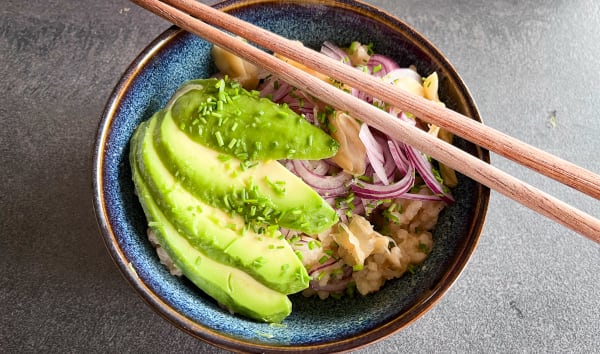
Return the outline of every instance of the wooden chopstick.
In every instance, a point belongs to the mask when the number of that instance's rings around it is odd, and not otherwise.
[[[392,119],[389,114],[336,88],[285,62],[216,28],[195,18],[187,12],[212,11],[210,7],[194,2],[178,0],[168,0],[186,12],[157,0],[131,0],[135,3],[160,16],[180,27],[205,39],[277,75],[292,85],[310,93],[324,102],[344,111],[377,129],[385,132],[389,135],[412,146],[439,161],[490,188],[555,221],[600,244],[600,221],[589,215],[535,188],[461,150],[423,131],[397,119]],[[416,100],[420,110],[428,113],[431,105],[426,106]],[[290,52],[281,54],[291,57]],[[390,88],[386,86],[381,89],[385,91]],[[228,20],[235,21],[226,14]],[[296,43],[292,48],[300,48]],[[461,117],[461,121],[469,121]]]
[[[600,199],[600,176],[585,169],[532,146],[472,119],[466,117],[459,113],[433,103],[426,99],[409,93],[401,88],[387,84],[379,79],[364,73],[359,74],[356,70],[348,70],[348,65],[335,60],[278,35],[194,0],[163,0],[167,3],[205,22],[219,27],[277,53],[303,64],[316,71],[320,72],[369,94],[418,117],[423,120],[437,125],[482,147],[494,152],[597,199]]]

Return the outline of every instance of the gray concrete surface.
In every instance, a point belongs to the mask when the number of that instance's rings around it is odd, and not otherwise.
[[[183,334],[155,314],[122,278],[101,242],[91,206],[91,147],[103,107],[113,87],[128,64],[147,43],[169,25],[125,0],[3,0],[0,4],[0,188],[0,352],[61,352],[218,353],[223,352]],[[600,174],[600,3],[593,0],[512,1],[369,0],[401,18],[431,39],[451,59],[471,90],[487,124]],[[600,347],[600,246],[493,192],[487,221],[479,246],[464,274],[436,307],[404,331],[359,352],[364,353],[593,353]],[[600,203],[493,154],[493,164],[598,217],[600,213]]]

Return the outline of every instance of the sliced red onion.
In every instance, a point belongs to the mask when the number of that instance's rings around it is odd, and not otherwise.
[[[313,173],[319,175],[324,176],[329,172],[330,168],[331,165],[324,160],[317,160],[313,161],[306,161],[302,163],[308,167]]]
[[[280,227],[279,231],[280,231],[282,235],[286,238],[288,238],[292,232],[295,232],[291,230],[286,228]]]
[[[404,175],[409,171],[410,167],[410,163],[408,159],[403,151],[395,140],[388,139],[388,146],[394,162],[399,171]]]
[[[449,203],[445,200],[444,200],[442,196],[438,195],[431,195],[412,193],[406,193],[401,196],[402,199],[416,200],[423,201],[443,201],[447,203]]]
[[[336,208],[337,215],[338,213],[339,221],[344,224],[348,224],[349,223],[349,219],[348,217],[343,210],[337,209]]]
[[[379,77],[383,77],[388,73],[399,68],[398,64],[390,58],[386,56],[378,54],[372,54],[367,64],[373,76]]]
[[[314,112],[314,108],[313,111],[304,113],[304,116],[307,121],[313,125],[320,126],[316,120],[315,117]]]
[[[330,196],[337,196],[345,194],[348,189],[345,184],[351,180],[352,176],[348,174],[341,172],[334,176],[324,176],[316,174],[307,166],[305,161],[297,160],[292,161],[296,174],[321,195]]]
[[[323,199],[331,206],[335,208],[336,202],[337,197],[335,196],[323,196]]]
[[[347,64],[351,65],[350,59],[345,51],[341,48],[333,43],[327,41],[323,43],[321,49],[321,53],[329,57]]]
[[[358,197],[354,199],[354,209],[352,210],[353,214],[359,215],[363,215],[365,213],[365,209],[364,205],[362,201],[362,198]]]
[[[288,83],[276,77],[271,77],[263,86],[260,91],[261,97],[265,97],[270,96],[271,100],[275,102],[280,102],[283,98],[289,94],[292,88]]]
[[[387,185],[389,182],[384,166],[384,161],[385,163],[383,152],[381,145],[377,142],[367,125],[363,123],[360,129],[359,133],[359,137],[361,141],[364,145],[366,149],[368,159],[375,173],[382,183]]]
[[[381,185],[366,183],[357,183],[350,186],[355,195],[363,198],[380,200],[383,199],[387,199],[400,198],[412,188],[414,184],[414,172],[410,171],[403,178],[393,184],[385,185]]]
[[[420,152],[411,146],[405,145],[405,151],[407,156],[414,166],[416,170],[433,193],[440,196],[447,204],[453,203],[454,199],[449,192],[444,191],[444,187],[435,177],[432,171],[432,166],[426,155]]]
[[[306,108],[312,110],[317,104],[314,99],[310,96],[301,91],[292,89],[278,102],[282,103],[286,103],[290,108],[297,107],[301,109]]]
[[[353,87],[350,93],[355,97],[364,101],[369,102],[367,103],[372,103],[373,101],[372,97],[363,92],[358,89]]]
[[[338,260],[334,258],[329,258],[322,264],[320,264],[312,268],[308,271],[308,274],[311,275],[315,273],[315,272],[319,272],[324,270],[337,264],[338,262]]]
[[[339,280],[333,282],[329,282],[324,285],[320,285],[318,280],[311,280],[308,285],[313,289],[317,291],[338,292],[344,291],[347,287],[349,283],[351,278]]]
[[[416,126],[416,120],[409,117],[403,112],[401,112],[401,114],[397,117],[401,120],[414,126]]]
[[[384,158],[384,170],[387,178],[389,182],[387,183],[392,183],[393,180],[396,173],[396,165],[388,145],[387,143],[387,139],[379,135],[376,139],[381,147],[383,152]]]

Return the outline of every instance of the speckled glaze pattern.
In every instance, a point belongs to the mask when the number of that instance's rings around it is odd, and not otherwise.
[[[387,283],[381,291],[365,297],[321,300],[292,295],[293,313],[280,326],[259,323],[228,313],[186,279],[172,276],[160,263],[146,236],[146,221],[134,191],[128,159],[129,140],[136,126],[162,107],[179,85],[188,80],[208,76],[216,72],[210,57],[211,43],[173,27],[152,42],[129,67],[111,96],[99,127],[94,154],[94,203],[98,220],[109,252],[125,276],[151,306],[176,326],[192,335],[218,346],[237,351],[267,352],[290,351],[330,352],[348,350],[366,345],[398,331],[415,320],[436,303],[458,277],[476,246],[486,213],[490,191],[460,174],[460,185],[454,192],[457,202],[443,212],[434,234],[435,245],[429,257],[415,273]],[[441,78],[441,98],[453,109],[479,120],[479,115],[467,89],[453,68],[432,44],[401,21],[366,4],[347,1],[225,1],[217,6],[245,20],[317,49],[325,39],[345,46],[354,40],[374,44],[375,51],[392,57],[402,65],[416,64],[421,73],[437,71]],[[489,162],[489,153],[458,138],[455,145]]]

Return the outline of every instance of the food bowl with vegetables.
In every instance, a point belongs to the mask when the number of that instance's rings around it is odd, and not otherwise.
[[[149,45],[129,67],[110,98],[99,128],[94,155],[94,202],[104,242],[125,277],[154,309],[177,327],[198,338],[229,350],[265,352],[301,351],[320,352],[343,351],[365,346],[403,329],[432,307],[455,282],[476,246],[487,210],[489,190],[381,131],[255,65],[177,27],[170,28]],[[272,1],[225,1],[215,6],[235,16],[300,43],[348,65],[359,74],[370,75],[478,120],[478,111],[466,87],[448,60],[427,40],[399,19],[359,1]],[[277,54],[271,53],[349,94],[489,162],[488,152],[408,113]]]

